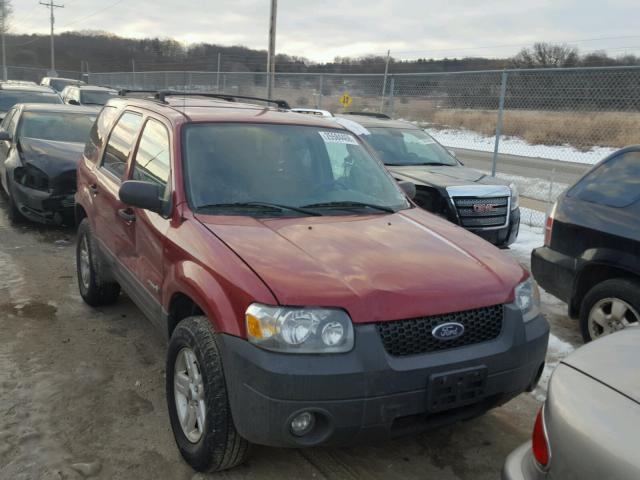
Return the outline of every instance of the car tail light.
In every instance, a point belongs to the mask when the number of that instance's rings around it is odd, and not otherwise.
[[[548,468],[551,456],[548,439],[544,418],[544,405],[539,411],[535,421],[532,437],[532,449],[533,455],[538,465],[544,469]]]
[[[546,220],[545,228],[544,245],[550,248],[553,227],[555,214],[556,213],[557,203],[555,203],[551,211]]]

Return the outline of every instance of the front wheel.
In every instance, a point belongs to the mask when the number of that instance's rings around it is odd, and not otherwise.
[[[602,336],[610,334],[630,326],[640,326],[640,282],[628,279],[613,279],[602,282],[591,289],[584,298],[580,311],[580,323],[582,335],[585,342],[589,342]]]
[[[182,321],[173,332],[168,349],[166,369],[166,394],[171,424],[177,446],[184,459],[196,470],[202,472],[211,472],[225,470],[243,463],[249,455],[250,444],[240,436],[235,427],[229,404],[221,357],[216,338],[209,321],[206,317],[190,317]]]

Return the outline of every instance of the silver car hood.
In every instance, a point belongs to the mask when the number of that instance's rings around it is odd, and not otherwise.
[[[629,327],[622,331],[601,338],[582,347],[562,361],[564,363],[592,377],[632,399],[640,404],[640,327]]]

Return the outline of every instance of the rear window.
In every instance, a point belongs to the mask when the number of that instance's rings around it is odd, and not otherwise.
[[[59,95],[52,93],[28,91],[0,90],[0,111],[6,111],[13,107],[15,104],[22,103],[38,103],[59,104],[63,103]]]
[[[117,92],[105,91],[86,91],[82,90],[80,94],[81,99],[80,102],[85,105],[106,105],[107,101],[115,96],[117,96]]]
[[[95,121],[96,115],[92,114],[80,113],[42,112],[24,112],[20,121],[19,136],[47,140],[66,142],[85,143],[91,127]]]
[[[85,147],[84,155],[89,159],[95,163],[98,158],[98,153],[101,148],[108,133],[112,123],[118,112],[117,108],[108,106],[103,108],[93,125],[90,131],[89,138]]]
[[[640,200],[640,152],[628,152],[619,155],[603,163],[587,175],[568,192],[568,196],[589,202],[613,207],[622,208],[629,206]]]
[[[62,91],[66,86],[71,85],[80,85],[84,83],[79,81],[74,80],[52,79],[49,81],[49,85],[53,88],[58,91]]]

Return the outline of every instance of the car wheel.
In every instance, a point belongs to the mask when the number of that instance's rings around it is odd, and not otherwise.
[[[591,341],[600,337],[631,326],[638,326],[640,321],[640,282],[628,279],[613,279],[602,282],[591,289],[584,298],[580,311],[580,323],[582,335],[585,342]]]
[[[240,436],[235,427],[229,404],[221,357],[216,338],[209,321],[206,317],[189,317],[180,322],[172,334],[168,349],[166,371],[166,393],[171,425],[178,448],[184,459],[196,470],[202,472],[210,472],[228,469],[243,463],[249,455],[250,443]]]
[[[105,279],[101,267],[96,248],[95,241],[92,234],[88,218],[84,218],[78,228],[78,232],[76,252],[77,275],[80,293],[84,301],[88,304],[95,307],[114,303],[117,299],[120,292],[120,288],[119,284]]]

